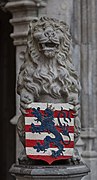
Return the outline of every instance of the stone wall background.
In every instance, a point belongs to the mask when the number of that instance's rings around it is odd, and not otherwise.
[[[6,9],[12,13],[13,17],[11,21],[14,28],[14,30],[11,36],[13,37],[16,48],[16,64],[17,70],[16,68],[17,74],[22,61],[22,55],[25,50],[26,44],[27,31],[29,22],[32,18],[37,17],[44,16],[44,15],[57,18],[64,21],[68,23],[70,27],[73,40],[73,52],[72,57],[77,71],[78,71],[80,78],[82,88],[81,93],[80,99],[81,105],[81,111],[80,115],[81,117],[82,129],[81,138],[78,144],[78,147],[82,153],[82,157],[87,163],[91,169],[91,173],[86,179],[96,180],[97,174],[96,170],[97,168],[97,110],[97,19],[97,0],[43,0],[45,1],[39,0],[24,0],[18,1],[10,0],[6,5]],[[16,116],[12,119],[12,123],[15,124],[17,120],[18,113],[19,113],[18,107],[16,111]],[[17,157],[21,148],[22,148],[17,137]],[[16,107],[20,106],[19,105],[19,99],[17,95],[16,100],[17,98]]]

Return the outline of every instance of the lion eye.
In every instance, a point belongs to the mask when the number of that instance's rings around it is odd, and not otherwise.
[[[34,31],[39,32],[43,31],[44,30],[40,27],[36,27],[35,26]]]

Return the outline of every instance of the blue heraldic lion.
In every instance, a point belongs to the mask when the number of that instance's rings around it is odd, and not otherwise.
[[[44,143],[43,145],[38,142],[37,143],[34,147],[37,151],[38,152],[42,151],[44,152],[50,147],[50,143],[53,143],[58,149],[57,151],[53,150],[52,149],[52,154],[51,156],[55,158],[56,158],[61,155],[63,155],[63,151],[65,151],[64,148],[64,143],[65,145],[70,144],[71,139],[69,134],[68,127],[69,129],[69,125],[66,126],[66,122],[69,122],[66,119],[66,115],[62,107],[61,106],[61,110],[58,114],[58,117],[57,117],[59,125],[60,130],[61,128],[61,133],[58,131],[55,125],[54,120],[54,113],[52,109],[47,107],[44,111],[44,116],[41,112],[39,107],[37,108],[33,108],[32,111],[33,109],[32,115],[33,113],[34,117],[37,117],[36,121],[39,122],[41,122],[41,125],[38,126],[34,125],[34,123],[31,124],[31,129],[32,133],[37,133],[41,134],[41,132],[45,132],[46,131],[53,134],[55,137],[53,138],[49,136],[46,136],[44,139]],[[66,143],[63,139],[62,135],[63,135],[67,136],[69,141]],[[60,115],[63,115],[64,120],[64,124],[61,123],[60,119]],[[71,119],[68,113],[68,118],[71,122]]]

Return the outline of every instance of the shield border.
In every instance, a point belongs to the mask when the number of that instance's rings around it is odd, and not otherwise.
[[[33,155],[35,154],[30,155],[27,153],[27,149],[28,147],[24,147],[26,148],[26,153],[29,158],[35,160],[42,160],[48,163],[49,164],[51,164],[55,161],[62,160],[70,159],[72,156],[65,156],[61,155],[57,157],[53,157],[50,155],[47,156],[47,155],[42,156],[44,155]],[[27,113],[28,113],[25,117],[25,119],[29,117],[31,117],[32,106],[33,107],[35,108],[38,107],[42,104],[42,106],[45,104],[47,106],[51,106],[49,105],[55,106],[55,103],[49,103],[50,104],[46,103],[35,103],[36,102],[32,103],[31,103],[29,107],[28,105]],[[58,105],[62,104],[60,105],[64,105],[67,107],[64,109],[69,111],[70,109],[72,112],[73,118],[71,119],[74,119],[74,109],[73,111],[74,107],[74,106],[68,103],[56,103]],[[73,132],[73,136],[72,151],[72,155],[73,155],[74,143],[74,134]],[[27,131],[26,133],[26,128],[25,131],[25,146],[26,146],[26,139],[27,141],[26,135]],[[74,126],[74,122],[73,120],[73,124]],[[74,131],[74,127],[73,125],[73,129]],[[36,142],[38,141],[36,140],[35,140]],[[68,151],[69,153],[69,150]]]

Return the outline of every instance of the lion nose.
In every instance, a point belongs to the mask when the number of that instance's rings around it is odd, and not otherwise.
[[[55,33],[52,31],[46,31],[45,34],[45,36],[50,38],[51,37],[55,37]]]

